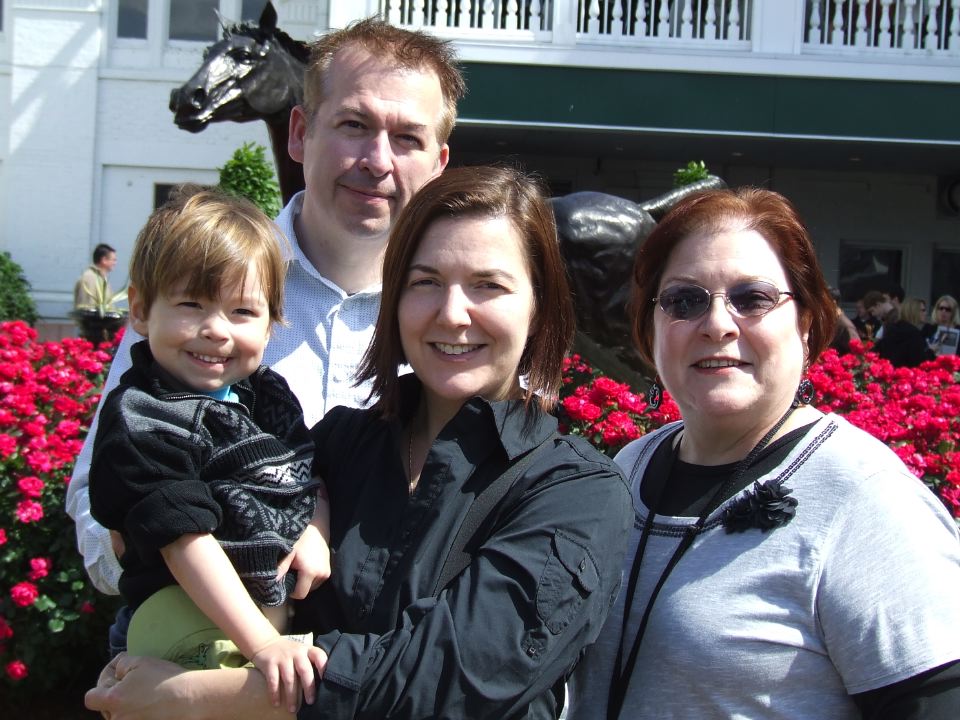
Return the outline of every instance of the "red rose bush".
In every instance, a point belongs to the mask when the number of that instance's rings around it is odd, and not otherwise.
[[[64,510],[65,489],[94,411],[111,356],[107,348],[97,349],[80,338],[38,344],[35,331],[21,321],[0,323],[0,708],[9,694],[52,689],[75,677],[80,667],[105,660],[106,629],[116,604],[97,594],[86,576],[76,545],[73,523]]]
[[[808,376],[816,390],[814,405],[824,412],[834,412],[888,444],[914,474],[921,479],[936,493],[960,525],[960,448],[957,441],[960,432],[960,356],[942,356],[917,368],[895,368],[859,342],[853,342],[850,354],[840,355],[830,349],[809,369]],[[561,398],[558,411],[562,431],[582,436],[611,457],[631,440],[680,417],[678,408],[665,391],[659,410],[650,411],[645,398],[633,392],[630,387],[598,373],[575,354],[565,361]]]

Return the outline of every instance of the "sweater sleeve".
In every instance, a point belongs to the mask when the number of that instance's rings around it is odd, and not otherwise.
[[[221,509],[200,477],[204,444],[196,433],[178,426],[160,403],[146,401],[143,394],[128,388],[119,390],[107,400],[102,411],[90,471],[90,497],[92,515],[106,527],[121,531],[128,543],[144,562],[155,561],[160,549],[187,533],[212,533],[222,520]]]
[[[831,659],[851,695],[888,686],[944,664],[960,659],[960,611],[955,604],[943,600],[960,596],[960,545],[957,528],[937,498],[917,479],[902,468],[882,470],[862,479],[857,496],[848,498],[839,509],[825,545],[817,591],[817,617]]]

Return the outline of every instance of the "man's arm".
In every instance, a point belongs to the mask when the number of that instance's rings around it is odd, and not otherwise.
[[[265,678],[259,671],[251,668],[187,671],[172,663],[154,658],[135,657],[122,653],[103,669],[96,687],[87,692],[84,702],[89,709],[102,712],[113,720],[206,720],[214,718],[230,718],[234,720],[288,720],[294,716],[284,708],[275,708],[269,704]]]
[[[78,549],[83,557],[87,572],[96,589],[106,594],[116,595],[121,569],[117,558],[113,550],[109,532],[91,517],[89,494],[89,472],[101,406],[108,393],[119,384],[120,377],[131,367],[130,347],[143,338],[128,326],[110,368],[97,410],[81,451],[75,463],[73,474],[66,495],[66,511],[74,519]]]

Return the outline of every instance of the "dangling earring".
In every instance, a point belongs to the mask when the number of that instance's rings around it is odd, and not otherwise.
[[[807,378],[803,378],[799,384],[792,406],[795,408],[805,405],[809,405],[814,398],[815,393],[815,389],[812,382]]]
[[[657,410],[661,404],[662,398],[662,390],[659,384],[659,377],[657,376],[649,387],[646,394],[647,400],[648,408],[652,410]]]

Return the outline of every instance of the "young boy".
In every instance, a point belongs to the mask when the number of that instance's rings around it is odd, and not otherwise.
[[[282,377],[260,364],[273,322],[281,322],[285,268],[277,232],[270,220],[249,202],[195,186],[186,188],[152,215],[137,238],[130,269],[129,298],[131,327],[148,338],[132,347],[133,365],[105,400],[95,441],[90,478],[91,513],[104,526],[120,533],[124,546],[120,590],[133,614],[127,639],[129,652],[163,657],[190,668],[243,664],[248,659],[265,674],[274,704],[278,705],[281,682],[288,705],[296,706],[298,678],[308,703],[314,698],[314,671],[322,657],[320,649],[280,634],[285,630],[288,598],[300,598],[329,575],[328,512],[322,483],[311,476],[312,446],[298,402]],[[224,633],[244,658],[231,658]]]

